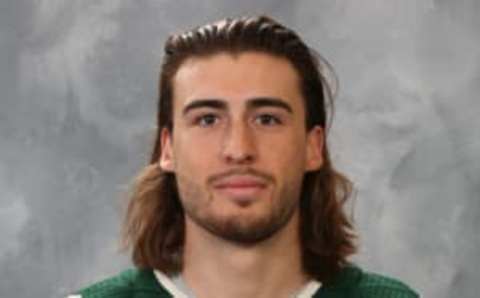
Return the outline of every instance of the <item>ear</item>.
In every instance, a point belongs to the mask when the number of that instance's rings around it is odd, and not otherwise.
[[[307,134],[306,155],[306,164],[305,168],[306,172],[318,170],[322,167],[323,163],[323,157],[324,135],[324,129],[317,125],[312,128]]]
[[[161,132],[160,143],[161,141],[161,154],[158,162],[161,169],[166,172],[174,172],[174,159],[171,140],[172,138],[168,129],[167,128],[163,128]]]

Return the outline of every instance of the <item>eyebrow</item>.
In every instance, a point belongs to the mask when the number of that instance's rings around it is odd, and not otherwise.
[[[275,107],[283,109],[291,114],[294,112],[291,106],[283,100],[279,98],[267,97],[255,97],[247,100],[247,109],[249,110],[257,108],[266,107]],[[227,104],[225,100],[219,99],[197,99],[192,101],[183,108],[182,114],[185,115],[192,110],[202,108],[212,108],[222,110],[227,110]]]

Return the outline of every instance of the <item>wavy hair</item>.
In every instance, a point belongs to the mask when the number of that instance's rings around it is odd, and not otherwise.
[[[150,162],[140,173],[136,179],[126,212],[122,237],[124,248],[132,250],[132,261],[138,268],[154,268],[173,275],[181,270],[185,228],[184,213],[178,194],[175,175],[171,173],[163,172],[158,165],[161,150],[160,135],[163,128],[173,130],[172,78],[185,60],[191,57],[202,57],[224,52],[235,54],[247,51],[258,51],[287,59],[295,68],[301,79],[301,90],[306,108],[306,128],[309,132],[316,124],[326,129],[330,126],[327,121],[333,113],[333,101],[336,85],[328,81],[334,73],[327,61],[306,45],[296,33],[269,17],[261,16],[226,19],[192,29],[183,33],[171,35],[165,43],[163,60],[160,72],[157,127],[156,138]],[[305,174],[302,187],[300,205],[300,234],[302,253],[302,262],[305,272],[320,281],[327,281],[348,263],[347,257],[356,251],[354,229],[343,208],[352,191],[352,183],[343,175],[334,169],[325,139],[323,151],[324,163],[319,170]],[[327,115],[327,108],[332,112]]]

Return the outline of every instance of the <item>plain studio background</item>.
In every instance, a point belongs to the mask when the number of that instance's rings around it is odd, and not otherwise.
[[[57,297],[130,266],[128,258],[117,252],[121,204],[133,176],[147,162],[154,129],[158,73],[163,43],[168,33],[224,17],[265,12],[294,28],[336,67],[341,85],[336,114],[330,140],[335,161],[356,183],[355,219],[361,235],[361,252],[354,260],[369,269],[398,277],[417,289],[426,297],[448,297],[475,298],[480,291],[480,233],[480,116],[480,0],[444,0],[238,1],[128,1],[46,0],[28,1],[0,0],[0,298]]]

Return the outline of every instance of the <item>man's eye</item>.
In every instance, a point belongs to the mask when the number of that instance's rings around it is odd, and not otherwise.
[[[210,126],[214,124],[218,121],[218,117],[216,115],[212,114],[205,114],[207,115],[203,115],[196,118],[194,122],[196,123],[194,124],[201,126],[201,127],[205,127]]]
[[[256,119],[256,122],[262,125],[266,125],[268,126],[281,124],[281,120],[279,118],[269,114],[261,114],[263,115],[259,115]]]

